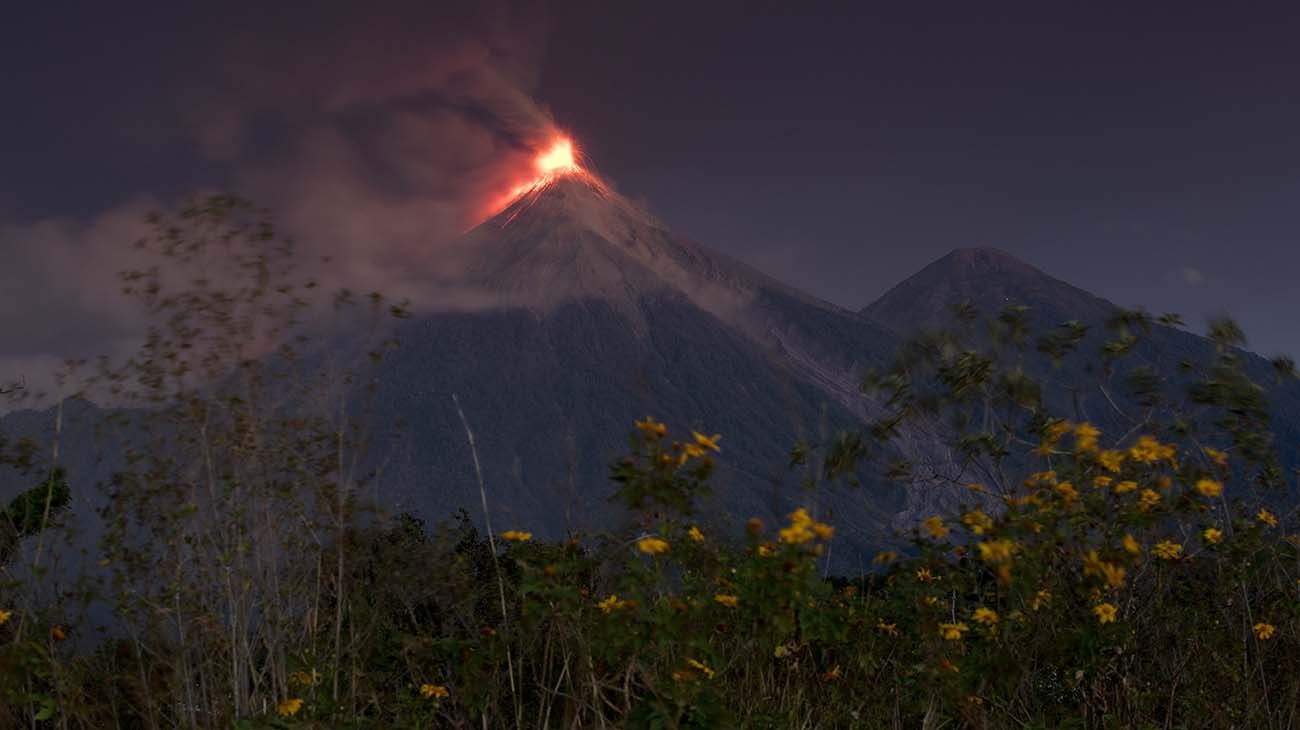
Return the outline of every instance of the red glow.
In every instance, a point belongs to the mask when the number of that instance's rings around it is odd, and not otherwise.
[[[578,154],[571,139],[564,136],[555,136],[547,146],[536,154],[533,160],[533,170],[525,176],[516,177],[517,182],[507,192],[492,202],[480,219],[494,214],[504,209],[521,196],[559,177],[567,175],[588,175],[577,163]]]
[[[555,140],[549,149],[539,154],[535,162],[538,172],[544,176],[581,171],[576,163],[571,140],[562,137]]]

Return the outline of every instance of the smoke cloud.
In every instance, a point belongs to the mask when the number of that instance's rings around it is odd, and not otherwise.
[[[143,216],[152,209],[179,206],[196,188],[230,190],[270,209],[282,232],[295,238],[306,262],[330,261],[314,272],[324,284],[409,298],[418,306],[473,305],[472,297],[430,290],[428,283],[454,274],[454,262],[436,249],[486,217],[489,205],[521,180],[536,149],[555,133],[552,118],[530,98],[539,81],[548,32],[546,14],[534,5],[503,2],[423,3],[370,12],[353,3],[322,7],[312,16],[286,10],[277,15],[257,6],[224,14],[214,57],[186,83],[161,89],[189,143],[217,174],[180,189],[135,190],[129,202],[89,218],[22,221],[17,210],[0,208],[0,242],[6,258],[0,277],[0,382],[20,375],[47,386],[50,364],[62,358],[129,352],[142,334],[141,316],[120,293],[115,273],[132,265],[130,244],[144,233]]]

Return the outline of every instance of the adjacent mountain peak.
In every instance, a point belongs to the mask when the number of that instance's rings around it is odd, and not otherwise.
[[[1042,272],[1006,251],[990,246],[981,246],[956,249],[934,263],[945,266],[952,272],[961,275],[982,275],[990,273],[1016,273],[1026,276],[1043,276]]]
[[[1027,306],[1031,321],[1041,325],[1050,326],[1072,319],[1087,321],[1103,318],[1115,310],[1113,304],[1047,274],[1009,253],[993,247],[957,248],[902,282],[862,310],[863,314],[899,332],[904,333],[952,324],[955,308],[968,301],[984,314],[993,315],[1009,305]]]

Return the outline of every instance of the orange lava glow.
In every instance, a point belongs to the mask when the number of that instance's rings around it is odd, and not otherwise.
[[[555,140],[549,149],[539,154],[535,162],[536,168],[541,175],[546,176],[580,171],[575,159],[573,147],[571,140],[562,137]]]
[[[478,218],[480,220],[500,212],[521,196],[548,183],[558,177],[572,174],[587,175],[577,161],[578,155],[571,140],[563,136],[557,136],[551,142],[549,146],[536,154],[533,161],[533,171],[521,180],[513,185],[507,193],[492,201]]]

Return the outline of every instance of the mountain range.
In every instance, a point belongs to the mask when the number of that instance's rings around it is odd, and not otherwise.
[[[377,488],[383,506],[439,520],[462,506],[475,513],[480,497],[473,459],[453,394],[473,431],[495,526],[555,536],[569,529],[598,529],[619,516],[611,504],[610,465],[626,452],[633,421],[648,415],[667,423],[675,434],[721,433],[722,453],[704,513],[713,523],[742,523],[751,516],[777,522],[796,506],[807,505],[837,526],[834,566],[842,571],[864,570],[874,549],[891,542],[952,495],[912,489],[863,472],[859,486],[832,484],[805,491],[802,468],[790,466],[794,444],[825,441],[842,431],[861,430],[882,408],[859,388],[866,371],[885,366],[909,336],[949,322],[955,307],[965,301],[990,315],[1009,305],[1023,305],[1033,326],[1048,329],[1070,319],[1090,326],[1086,347],[1102,342],[1101,325],[1120,308],[994,248],[961,248],[934,262],[857,313],[823,301],[677,234],[596,177],[581,171],[547,178],[437,255],[455,263],[456,277],[429,284],[475,306],[439,307],[402,323],[400,347],[381,364],[375,413],[405,425],[383,447],[384,475]],[[1071,396],[1059,404],[1108,430],[1124,429],[1108,392],[1077,387],[1093,366],[1080,362],[1034,372]],[[1215,351],[1208,339],[1158,324],[1138,357],[1168,369],[1184,359],[1205,359]],[[1300,443],[1300,393],[1290,387],[1276,394],[1276,431],[1285,442]],[[17,412],[0,419],[0,429],[15,435],[48,431],[49,413]],[[103,465],[69,464],[73,485],[103,479]]]

